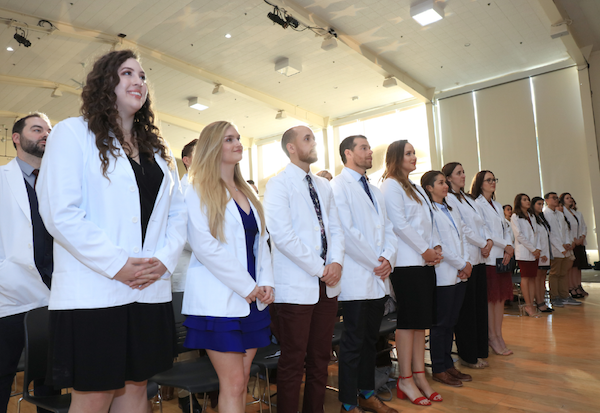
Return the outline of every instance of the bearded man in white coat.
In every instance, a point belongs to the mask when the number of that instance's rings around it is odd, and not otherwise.
[[[340,155],[345,167],[340,174],[331,181],[335,200],[345,236],[345,254],[341,285],[341,293],[338,299],[342,302],[343,329],[340,346],[339,365],[339,399],[342,404],[340,411],[362,412],[366,410],[378,413],[398,413],[395,409],[388,407],[375,393],[376,343],[379,336],[379,329],[383,317],[386,298],[390,291],[389,277],[397,250],[397,238],[393,231],[393,225],[387,217],[384,197],[379,189],[367,181],[366,171],[372,167],[372,151],[367,138],[361,135],[346,137],[340,144]]]

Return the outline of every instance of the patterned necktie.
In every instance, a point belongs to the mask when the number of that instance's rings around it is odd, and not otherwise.
[[[34,182],[34,190],[37,184],[37,180],[39,173],[39,169],[34,169],[32,172],[33,176],[34,174],[36,178]]]
[[[373,199],[366,179],[365,176],[361,176],[360,180],[363,185],[363,187],[369,198],[372,202],[374,206],[374,201]]]
[[[327,251],[327,241],[322,216],[320,204],[317,193],[313,185],[311,177],[307,173],[306,178],[308,184],[310,196],[313,202],[319,223],[321,231],[322,249],[321,258],[326,261]]]

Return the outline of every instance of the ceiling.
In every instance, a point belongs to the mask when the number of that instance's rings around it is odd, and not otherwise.
[[[14,52],[5,51],[16,29],[0,23],[0,123],[10,130],[15,116],[37,110],[45,111],[54,122],[78,114],[80,86],[94,60],[112,48],[137,47],[141,54],[163,133],[176,153],[208,123],[223,119],[233,121],[244,137],[258,140],[281,134],[286,128],[303,123],[319,128],[338,118],[411,100],[427,101],[440,92],[571,59],[564,43],[550,38],[550,22],[538,0],[437,0],[445,9],[446,18],[423,28],[410,17],[410,0],[272,0],[304,23],[322,27],[334,27],[339,36],[337,48],[325,52],[320,46],[323,39],[308,29],[300,32],[274,25],[266,16],[273,8],[261,0],[105,0],[0,0],[0,19],[16,19],[18,25],[28,24],[31,48],[16,47]],[[579,44],[600,47],[600,8],[598,0],[557,0],[573,21],[571,28]],[[302,62],[302,72],[287,78],[274,70],[274,62],[283,57]],[[194,96],[211,99],[211,107],[202,113],[188,107],[187,98]],[[389,74],[399,79],[399,87],[383,88],[382,82]],[[48,35],[49,23],[36,26],[41,18],[50,22],[59,29]],[[224,84],[224,93],[212,95],[215,82]],[[62,97],[50,97],[55,86],[63,91]],[[286,119],[275,120],[277,110],[285,110]]]

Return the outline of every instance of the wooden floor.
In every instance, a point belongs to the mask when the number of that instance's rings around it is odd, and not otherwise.
[[[516,312],[509,310],[504,318],[504,339],[515,354],[507,357],[492,355],[488,358],[491,367],[482,370],[462,369],[473,376],[473,381],[460,388],[451,388],[430,380],[434,389],[444,396],[444,401],[428,407],[415,406],[404,400],[393,399],[389,404],[402,412],[498,412],[600,412],[600,283],[585,283],[584,287],[590,294],[582,306],[559,308],[550,316],[545,315],[539,319],[515,316]],[[327,391],[325,412],[330,413],[339,413],[340,407],[335,391]],[[180,413],[176,400],[163,403],[164,413]],[[329,369],[331,385],[337,384],[337,365],[333,364]],[[16,413],[16,397],[12,397],[8,409],[8,413]],[[32,406],[24,402],[20,412],[26,413],[36,412]],[[259,407],[255,404],[247,407],[246,412],[257,412]],[[152,411],[158,412],[158,405]]]

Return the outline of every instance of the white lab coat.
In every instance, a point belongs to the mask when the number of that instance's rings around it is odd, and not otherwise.
[[[533,220],[534,226],[536,227],[536,231],[538,235],[539,247],[541,251],[540,253],[540,259],[538,263],[539,266],[546,266],[550,265],[550,246],[549,233],[545,225],[541,224],[538,224],[536,220]],[[544,262],[541,261],[541,257],[546,256],[547,260]]]
[[[223,223],[224,241],[217,240],[211,234],[207,217],[201,207],[200,199],[192,186],[186,190],[185,199],[188,212],[188,240],[193,252],[187,274],[182,313],[188,315],[224,317],[245,317],[250,313],[250,307],[245,298],[258,286],[274,286],[271,258],[267,242],[268,235],[266,231],[256,236],[253,244],[256,266],[256,282],[247,270],[247,256],[245,231],[240,213],[233,198],[230,198],[226,206],[225,219]],[[253,204],[249,201],[260,232],[261,224],[260,218]],[[265,307],[259,304],[259,310]]]
[[[172,274],[171,278],[172,292],[183,292],[185,288],[186,276],[192,253],[191,247],[187,241],[178,259],[177,265]],[[186,172],[180,180],[181,190],[184,195],[187,189],[190,185],[188,178],[188,174]]]
[[[580,237],[585,234],[586,237],[583,244],[585,246],[587,245],[587,226],[586,224],[582,213],[578,211],[572,211],[574,215],[578,218],[579,222],[579,228],[578,237]]]
[[[372,184],[368,184],[370,192],[377,204],[377,209],[369,198],[363,186],[348,169],[344,168],[341,173],[331,181],[334,196],[340,220],[344,229],[345,241],[345,250],[344,263],[339,300],[343,301],[362,300],[382,298],[390,292],[389,277],[384,281],[374,273],[374,268],[380,266],[379,257],[386,258],[393,267],[397,245],[397,238],[393,231],[393,225],[387,217],[384,197],[380,190]]]
[[[49,307],[52,310],[83,309],[114,307],[135,302],[148,303],[162,303],[171,301],[170,275],[175,267],[185,241],[187,214],[180,189],[176,167],[170,169],[166,161],[156,154],[154,158],[164,175],[147,229],[144,245],[141,236],[141,208],[137,182],[129,160],[123,154],[116,159],[111,157],[107,178],[103,174],[94,135],[82,117],[67,119],[57,124],[49,136],[36,187],[40,213],[48,231],[54,238],[54,269]],[[157,257],[169,270],[163,277],[143,290],[133,289],[113,278],[125,264],[129,257]]]
[[[494,244],[490,252],[490,254],[485,261],[486,265],[495,266],[497,258],[504,258],[504,248],[508,245],[512,245],[512,233],[506,224],[502,206],[498,201],[492,200],[494,207],[488,202],[483,195],[480,195],[475,201],[478,205],[486,226],[488,235]]]
[[[439,234],[433,231],[433,225],[430,201],[424,190],[420,186],[416,185],[417,196],[421,199],[421,204],[409,197],[398,181],[389,177],[381,184],[381,190],[384,195],[388,217],[393,224],[394,232],[398,238],[398,246],[395,267],[425,266],[426,262],[421,255],[428,249],[440,245]]]
[[[469,261],[469,254],[465,246],[469,244],[463,231],[464,226],[457,209],[453,208],[449,211],[453,219],[454,224],[444,212],[438,206],[434,204],[433,211],[435,231],[437,231],[440,239],[444,257],[443,261],[435,266],[437,286],[452,286],[462,281],[458,276],[459,271],[463,269]]]
[[[473,266],[486,262],[481,253],[481,249],[487,245],[487,240],[490,238],[486,231],[486,226],[483,220],[477,203],[467,195],[463,194],[465,199],[461,202],[454,194],[449,194],[446,198],[447,202],[452,208],[458,212],[463,223],[463,231],[467,240],[466,248],[469,255],[469,261]]]
[[[546,206],[543,210],[544,215],[550,226],[550,241],[552,250],[553,258],[564,258],[570,255],[568,251],[564,256],[562,252],[565,251],[563,244],[570,244],[568,234],[568,230],[566,222],[564,220],[564,214],[557,210],[553,210]]]
[[[321,231],[314,205],[304,178],[306,174],[299,167],[290,163],[283,171],[268,181],[264,197],[264,205],[268,230],[270,230],[276,293],[275,303],[308,304],[317,304],[319,297],[319,277],[323,275],[324,263],[320,256],[322,250]],[[311,179],[318,193],[328,247],[325,264],[338,263],[343,266],[344,260],[344,233],[340,221],[329,181],[310,172]],[[338,282],[334,287],[327,287],[327,297],[334,297],[339,295],[342,285]]]
[[[515,243],[515,259],[522,261],[536,261],[533,252],[536,250],[541,250],[540,238],[537,229],[538,225],[536,225],[535,217],[530,214],[528,214],[531,224],[525,219],[521,218],[514,213],[511,217],[511,227],[514,235]]]
[[[13,159],[6,165],[0,167],[0,318],[21,313],[47,305],[50,292],[42,280],[34,262],[33,233],[30,205],[23,175],[17,160]]]
[[[572,211],[570,211],[565,207],[563,209],[563,213],[566,218],[570,224],[570,230],[568,226],[567,227],[568,237],[570,241],[569,244],[574,244],[574,240],[579,237],[580,230],[579,229],[579,224],[578,220],[574,218]]]

